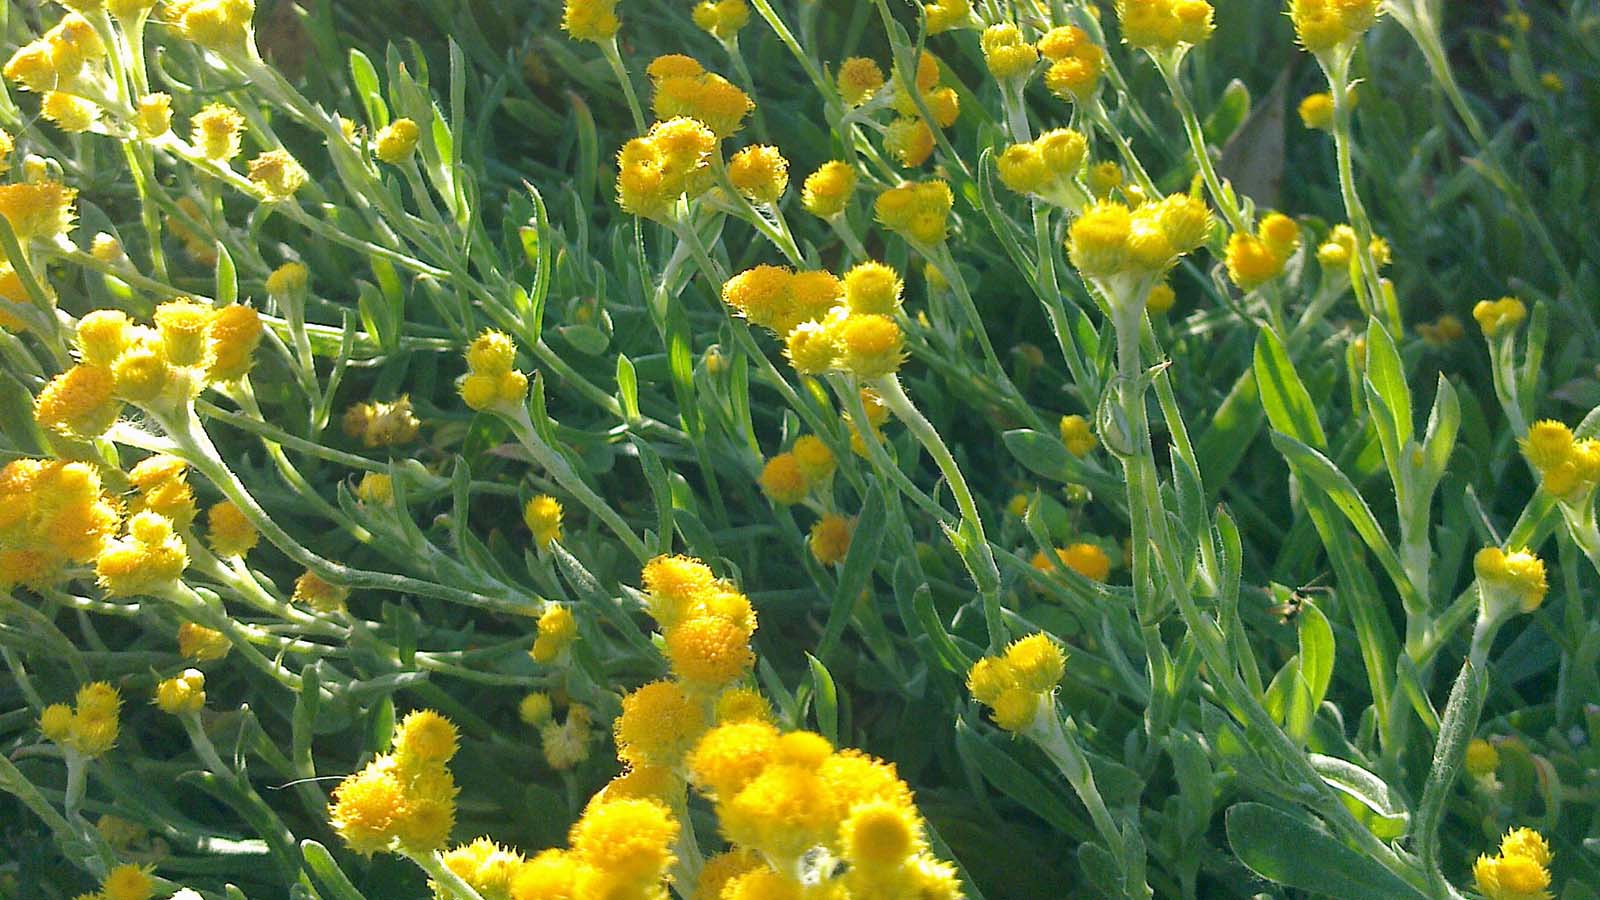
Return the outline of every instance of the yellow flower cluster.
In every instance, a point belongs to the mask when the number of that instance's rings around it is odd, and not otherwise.
[[[251,307],[234,304],[219,310],[185,298],[161,303],[154,311],[154,328],[133,324],[121,310],[96,310],[80,320],[75,338],[81,362],[49,381],[37,399],[35,418],[41,426],[84,439],[104,433],[117,419],[124,401],[146,406],[187,402],[208,385],[238,380],[249,372],[263,331],[259,314]]]
[[[207,662],[219,660],[226,657],[232,649],[232,644],[222,632],[193,623],[184,623],[178,628],[177,638],[180,654],[186,658],[199,662]]]
[[[103,491],[101,479],[96,469],[85,463],[25,458],[12,461],[0,469],[0,588],[22,585],[39,590],[57,583],[68,565],[85,565],[93,561],[117,532],[121,518],[117,504]]]
[[[157,686],[153,703],[161,710],[171,715],[181,715],[198,712],[204,705],[206,699],[204,674],[196,669],[190,667],[177,676],[163,680]]]
[[[1355,232],[1349,225],[1341,224],[1330,229],[1327,238],[1317,247],[1317,257],[1319,265],[1328,270],[1346,270],[1356,263],[1358,240]],[[1368,249],[1374,263],[1380,268],[1387,266],[1391,260],[1391,248],[1385,239],[1374,235],[1369,242]]]
[[[1045,76],[1045,85],[1054,94],[1062,99],[1077,102],[1084,102],[1092,98],[1098,87],[1106,65],[1104,50],[1082,29],[1075,26],[1058,26],[1047,31],[1036,44],[1038,51],[1049,63]]]
[[[1497,613],[1516,611],[1531,613],[1541,605],[1547,592],[1546,570],[1542,560],[1525,550],[1505,551],[1491,545],[1480,550],[1474,556],[1473,565],[1479,587],[1482,607],[1491,618],[1498,618]]]
[[[1452,314],[1444,314],[1434,321],[1419,323],[1416,327],[1417,334],[1430,345],[1440,347],[1456,342],[1465,336],[1465,329],[1460,319]]]
[[[374,137],[373,146],[374,155],[382,161],[391,165],[401,165],[412,157],[420,140],[421,134],[419,126],[411,118],[397,118],[379,130]]]
[[[920,182],[908,182],[881,193],[874,202],[875,217],[881,224],[916,244],[931,246],[944,241],[948,234],[948,223],[954,199],[948,184],[939,178]]]
[[[1059,424],[1059,429],[1061,440],[1071,454],[1080,458],[1088,455],[1099,443],[1088,420],[1082,415],[1072,414],[1061,417]]]
[[[1158,276],[1173,266],[1181,256],[1203,245],[1210,235],[1213,225],[1211,213],[1202,200],[1186,194],[1174,194],[1161,199],[1143,203],[1131,210],[1121,203],[1102,200],[1087,208],[1070,228],[1067,243],[1070,259],[1082,274],[1091,278],[1106,279],[1121,275]]]
[[[819,564],[826,566],[842,563],[848,553],[853,535],[854,523],[851,519],[840,514],[831,512],[825,514],[814,523],[809,532],[808,545],[810,551]]]
[[[776,147],[761,145],[753,145],[737,151],[728,161],[727,172],[730,182],[740,194],[755,203],[775,204],[788,186],[788,163]]]
[[[802,194],[802,205],[811,214],[826,220],[842,215],[854,192],[858,176],[854,169],[845,162],[833,160],[823,164],[804,180]]]
[[[615,12],[617,0],[566,0],[563,13],[562,28],[575,40],[603,43],[611,40],[620,28],[620,22]]]
[[[697,26],[719,40],[726,42],[731,41],[748,22],[750,13],[746,0],[703,0],[693,9],[692,18]]]
[[[248,179],[256,187],[264,201],[273,202],[286,200],[304,186],[308,179],[307,172],[286,150],[276,149],[263,152],[249,162]]]
[[[1527,317],[1527,306],[1519,299],[1512,297],[1504,297],[1497,300],[1482,300],[1475,304],[1472,315],[1486,338],[1493,340],[1516,329]]]
[[[236,505],[229,501],[222,501],[207,509],[207,541],[212,551],[220,557],[242,557],[255,547],[259,540],[259,533],[253,524]]]
[[[1082,208],[1086,198],[1076,179],[1082,171],[1087,154],[1087,139],[1080,133],[1070,129],[1055,129],[1045,132],[1031,142],[1014,144],[1006,148],[996,160],[997,172],[1003,184],[1016,193],[1039,197],[1055,205],[1072,209]]]
[[[492,410],[509,413],[524,404],[528,388],[528,377],[514,367],[516,348],[510,336],[497,330],[485,329],[469,346],[466,353],[468,372],[460,382],[459,391],[464,403],[475,411]]]
[[[393,479],[388,475],[375,472],[365,472],[353,491],[359,501],[365,504],[387,505],[393,500],[394,492]]]
[[[1332,95],[1327,92],[1318,92],[1307,95],[1298,105],[1297,112],[1304,126],[1309,129],[1328,131],[1332,130],[1335,109]],[[1351,99],[1355,96],[1352,92]]]
[[[184,37],[206,48],[220,51],[243,50],[250,37],[251,25],[255,7],[254,0],[167,0],[166,9],[168,18]]]
[[[1022,32],[1016,25],[1009,23],[1000,23],[988,27],[983,33],[980,43],[986,65],[991,73],[997,80],[1026,79],[1031,73],[1039,57],[1038,50],[1024,39]]]
[[[804,896],[958,898],[961,894],[955,870],[928,853],[924,824],[913,803],[910,791],[890,765],[854,750],[837,751],[820,735],[802,731],[783,733],[769,723],[758,719],[724,723],[708,732],[697,744],[688,762],[692,783],[712,800],[731,850],[707,862],[698,897],[709,887],[734,900]],[[802,860],[822,860],[824,865],[808,867]]]
[[[1574,507],[1582,508],[1591,503],[1600,480],[1600,440],[1592,438],[1578,440],[1569,427],[1559,421],[1543,420],[1534,424],[1521,442],[1523,453],[1540,478],[1540,485],[1547,493]]]
[[[1019,734],[1032,726],[1042,707],[1045,715],[1054,715],[1053,693],[1064,674],[1065,654],[1046,634],[1038,633],[1018,640],[1009,645],[1001,656],[981,658],[968,673],[967,686],[976,700],[989,707],[997,725],[1009,731]]]
[[[567,849],[550,848],[517,865],[507,880],[510,900],[549,900],[568,897],[649,898],[666,897],[665,885],[677,860],[672,848],[681,828],[670,810],[658,800],[642,797],[611,797],[608,792],[592,800],[569,832]]]
[[[924,51],[919,58],[913,86],[909,88],[897,77],[893,86],[891,104],[897,116],[884,130],[883,144],[886,151],[907,168],[921,166],[931,156],[936,140],[928,122],[923,119],[916,102],[920,99],[939,128],[949,128],[959,116],[959,98],[953,87],[940,86],[941,68],[935,57]],[[853,103],[864,101],[882,84],[881,71],[870,60],[860,60],[854,69],[848,68],[856,60],[849,60],[840,73],[842,94],[857,98]],[[858,77],[859,83],[845,84],[844,79],[847,74]]]
[[[1553,856],[1548,844],[1537,831],[1529,828],[1518,828],[1508,831],[1501,841],[1498,856],[1480,855],[1473,867],[1474,880],[1478,891],[1488,900],[1549,900],[1551,877],[1548,867]]]
[[[124,537],[107,542],[94,562],[97,582],[109,596],[115,597],[145,594],[158,594],[171,587],[181,576],[189,561],[186,546],[171,520],[161,514],[148,510],[134,514],[128,521]]]
[[[76,693],[74,706],[60,703],[49,705],[40,714],[39,729],[45,738],[65,748],[91,758],[103,754],[115,745],[119,731],[120,693],[107,682],[94,682],[82,686]]]
[[[578,625],[572,610],[567,605],[550,603],[537,621],[537,634],[530,653],[533,659],[540,664],[549,665],[559,661],[578,636]]]
[[[1037,571],[1048,573],[1056,570],[1058,563],[1093,581],[1105,582],[1110,575],[1110,559],[1102,548],[1095,544],[1084,542],[1072,543],[1064,548],[1054,548],[1055,562],[1043,551],[1037,552],[1030,562]]]
[[[745,118],[754,108],[754,103],[746,93],[721,76],[707,71],[696,61],[689,57],[675,54],[657,58],[646,70],[652,81],[652,108],[658,120],[664,121],[682,117],[696,120],[710,130],[719,141],[731,136],[741,128]]]
[[[1214,10],[1211,4],[1202,0],[1118,0],[1116,7],[1120,20],[1124,42],[1133,47],[1156,53],[1172,51],[1182,45],[1197,45],[1206,41],[1214,29]]]
[[[1237,232],[1231,235],[1225,249],[1225,262],[1230,279],[1243,290],[1250,291],[1281,275],[1288,260],[1300,247],[1299,227],[1291,218],[1278,213],[1270,213],[1259,223],[1255,234]]]
[[[348,588],[328,582],[314,572],[307,570],[297,578],[290,601],[302,604],[322,613],[332,613],[342,611],[345,607],[349,592]]]
[[[1320,56],[1331,51],[1348,50],[1375,22],[1381,8],[1381,0],[1289,0],[1289,14],[1300,43],[1310,52]]]
[[[934,0],[922,5],[926,24],[927,34],[932,35],[938,34],[965,26],[971,21],[971,0]]]
[[[25,246],[33,239],[51,239],[67,233],[73,225],[77,191],[51,179],[0,185],[0,215],[5,218],[20,242]]]
[[[417,437],[421,424],[415,415],[409,395],[403,395],[392,402],[360,401],[349,406],[341,418],[341,428],[344,434],[368,448],[397,446],[409,443]]]
[[[43,116],[65,131],[74,133],[87,131],[94,127],[99,117],[100,107],[84,95],[94,95],[94,86],[106,78],[99,63],[106,55],[105,44],[91,22],[78,12],[71,12],[40,37],[24,45],[13,54],[3,68],[3,75],[22,89],[42,93],[41,110]]]
[[[880,66],[873,59],[862,57],[851,57],[842,61],[835,77],[836,86],[842,99],[850,106],[860,106],[873,97],[886,84],[886,78]]]
[[[341,781],[334,792],[328,811],[332,826],[351,849],[364,855],[399,847],[411,853],[430,853],[443,847],[454,824],[457,787],[446,765],[458,748],[457,728],[447,719],[430,709],[409,713],[395,731],[392,753],[381,755]]]
[[[536,545],[541,548],[547,548],[550,544],[561,540],[562,532],[563,507],[559,501],[549,495],[539,495],[529,500],[523,509],[523,521],[532,534]]]
[[[684,688],[697,696],[719,691],[743,679],[755,664],[749,641],[756,628],[756,616],[748,598],[734,586],[717,578],[702,561],[680,556],[658,556],[647,563],[641,576],[649,597],[648,611],[662,629],[666,654],[672,671]],[[626,699],[623,719],[628,719]],[[619,730],[619,749],[624,744]]]
[[[629,140],[618,152],[617,201],[624,211],[655,221],[670,222],[676,215],[676,203],[680,197],[696,198],[712,185],[709,157],[716,147],[717,137],[697,119],[681,117],[655,123],[646,135]]]
[[[193,523],[197,513],[193,492],[187,482],[187,463],[181,459],[167,454],[156,454],[141,461],[128,471],[128,481],[139,491],[131,505],[131,512],[151,511],[172,522],[175,528],[186,529]]]

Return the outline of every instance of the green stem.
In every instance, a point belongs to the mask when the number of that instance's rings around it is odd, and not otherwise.
[[[642,135],[647,131],[647,123],[630,76],[621,58],[615,36],[599,44],[601,50],[621,87],[631,114],[636,133]]]
[[[1212,199],[1234,232],[1249,233],[1249,226],[1233,199],[1231,192],[1226,192],[1211,160],[1204,132],[1193,105],[1176,70],[1182,60],[1174,54],[1154,58],[1156,66],[1167,86],[1180,115],[1192,154]]]

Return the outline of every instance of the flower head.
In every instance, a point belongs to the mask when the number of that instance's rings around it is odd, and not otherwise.
[[[620,28],[620,21],[614,11],[618,0],[566,0],[563,12],[562,27],[573,40],[603,43],[612,39]]]
[[[562,529],[563,508],[559,501],[547,495],[539,495],[529,500],[523,511],[523,520],[533,535],[535,544],[542,548],[561,539]]]
[[[907,183],[880,194],[874,205],[875,215],[879,222],[910,240],[925,245],[934,245],[944,240],[948,233],[948,222],[954,199],[948,184],[940,179]]]
[[[854,169],[846,163],[835,160],[825,163],[805,179],[802,191],[802,204],[807,211],[820,218],[830,219],[843,213],[854,191],[857,177]]]

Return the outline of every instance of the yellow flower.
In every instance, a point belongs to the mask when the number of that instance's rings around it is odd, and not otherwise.
[[[153,317],[160,343],[160,349],[167,363],[181,367],[205,365],[209,330],[214,310],[210,307],[187,298],[166,301],[156,307]]]
[[[561,604],[549,604],[538,620],[538,632],[531,653],[535,661],[548,666],[557,661],[577,637],[578,633],[577,621],[569,607]]]
[[[910,168],[922,165],[932,154],[935,144],[933,133],[926,123],[919,118],[901,117],[891,122],[883,135],[884,150],[895,157],[901,165]]]
[[[261,192],[264,199],[270,202],[286,200],[306,184],[308,177],[305,169],[286,151],[280,149],[263,152],[250,161],[248,168],[248,178]]]
[[[211,103],[191,119],[191,142],[201,153],[204,158],[216,162],[225,162],[234,158],[241,152],[244,118],[238,111],[219,103]]]
[[[824,483],[835,471],[836,461],[827,444],[815,435],[803,435],[795,441],[791,451],[809,483]]]
[[[101,886],[101,897],[105,900],[151,900],[155,895],[155,886],[147,868],[132,864],[122,864],[109,871]]]
[[[0,213],[8,222],[19,241],[24,245],[36,238],[48,239],[65,234],[71,229],[75,215],[74,204],[78,192],[55,181],[44,180],[0,185]]]
[[[551,719],[553,708],[552,701],[548,694],[541,692],[530,692],[519,702],[518,709],[519,718],[526,724],[538,726],[543,724]]]
[[[897,867],[909,857],[925,848],[922,824],[914,807],[889,800],[877,800],[857,805],[841,824],[840,835],[844,859],[854,866],[871,872],[889,870]]]
[[[1331,131],[1333,123],[1334,103],[1332,96],[1326,92],[1318,92],[1307,95],[1298,105],[1298,114],[1305,128],[1326,131]]]
[[[457,847],[443,854],[441,860],[445,867],[462,879],[486,900],[506,900],[510,895],[512,881],[525,865],[524,857],[516,851],[503,847],[486,837],[478,837],[466,845]],[[436,896],[448,896],[442,886],[430,881]]]
[[[200,45],[218,51],[242,51],[249,38],[251,22],[254,12],[254,0],[182,0],[173,11],[173,18],[182,36]]]
[[[1117,0],[1117,10],[1122,28],[1123,39],[1128,45],[1155,53],[1170,51],[1184,44],[1192,45],[1204,42],[1213,30],[1213,7],[1203,0]]]
[[[740,876],[765,868],[766,864],[756,852],[748,848],[737,848],[714,855],[707,859],[701,871],[693,893],[687,900],[724,900],[726,886]]]
[[[218,660],[226,657],[232,649],[232,644],[222,632],[193,623],[186,622],[179,627],[177,636],[180,655],[198,662],[206,662]]]
[[[1553,856],[1548,843],[1536,830],[1524,827],[1512,829],[1503,837],[1499,848],[1501,857],[1522,856],[1541,866],[1548,866]]]
[[[304,264],[291,261],[280,266],[269,275],[265,283],[268,293],[276,297],[292,297],[304,291],[309,281],[309,270]]]
[[[529,500],[523,511],[523,520],[533,535],[536,545],[543,547],[561,539],[563,509],[559,501],[547,495],[539,495]]]
[[[679,826],[665,806],[655,800],[640,798],[620,798],[591,804],[572,828],[569,839],[573,853],[590,866],[620,880],[637,884],[653,884],[659,881],[677,860],[671,849],[679,831]]]
[[[38,723],[38,727],[43,737],[55,743],[62,744],[69,738],[72,729],[73,713],[72,707],[64,703],[56,703],[48,706],[42,711]]]
[[[922,5],[928,35],[939,34],[962,26],[969,20],[971,11],[970,0],[935,0]]]
[[[885,85],[885,77],[883,71],[874,60],[861,57],[851,57],[841,63],[836,79],[837,86],[842,99],[851,106],[860,106]]]
[[[841,323],[837,332],[840,354],[839,366],[859,378],[867,379],[879,377],[896,372],[905,358],[903,335],[898,324],[889,316],[873,314],[851,314]]]
[[[842,563],[848,552],[852,536],[853,524],[850,519],[835,513],[828,513],[814,523],[810,531],[808,542],[811,553],[819,563],[826,566]]]
[[[1542,604],[1547,590],[1545,567],[1540,559],[1525,550],[1504,551],[1497,547],[1490,546],[1479,550],[1474,557],[1473,563],[1480,590],[1482,609],[1491,616],[1513,611],[1531,613]]]
[[[434,710],[424,709],[411,712],[400,723],[394,735],[394,745],[396,756],[402,765],[444,763],[454,756],[458,748],[458,733],[454,724]]]
[[[108,542],[94,562],[97,581],[109,596],[126,596],[159,592],[178,580],[189,562],[183,539],[174,532],[172,520],[152,511],[137,513],[128,521],[127,537]]]
[[[633,765],[651,765],[674,766],[680,763],[706,728],[707,723],[700,704],[674,681],[654,681],[622,697],[622,712],[613,725],[618,758]]]
[[[1045,33],[1036,44],[1039,53],[1050,63],[1045,75],[1045,86],[1055,95],[1065,100],[1084,101],[1091,97],[1097,88],[1105,67],[1104,51],[1081,29],[1075,26],[1058,26]]]
[[[222,501],[211,507],[207,514],[207,540],[212,550],[222,557],[243,556],[256,546],[260,535],[248,518],[231,501]]]
[[[678,117],[654,124],[647,135],[627,141],[618,153],[617,200],[623,210],[642,217],[665,222],[674,216],[677,199],[684,196],[695,197],[705,189],[709,170],[707,160],[718,139],[711,130],[694,118]]]
[[[528,384],[526,375],[512,368],[516,349],[509,336],[495,330],[486,330],[470,344],[466,355],[469,371],[458,387],[464,403],[475,411],[514,409],[525,402]]]
[[[1170,311],[1176,300],[1175,292],[1168,282],[1160,282],[1151,288],[1146,303],[1146,309],[1152,315],[1163,315]]]
[[[601,43],[611,40],[620,28],[620,21],[614,11],[618,0],[566,0],[561,26],[573,40]]]
[[[1074,456],[1085,457],[1098,445],[1098,441],[1092,431],[1090,424],[1086,418],[1080,415],[1073,414],[1062,417],[1059,424],[1060,437],[1067,448]]]
[[[1473,307],[1473,316],[1485,336],[1491,340],[1516,329],[1526,317],[1527,311],[1525,304],[1519,299],[1512,297],[1504,297],[1497,300],[1481,300]]]
[[[773,720],[772,708],[766,699],[756,690],[746,687],[733,687],[725,690],[717,697],[713,716],[715,723],[719,725],[737,722],[755,721],[769,723]]]
[[[753,145],[736,152],[727,162],[727,174],[735,189],[745,197],[756,203],[775,204],[782,195],[788,184],[788,163],[775,146]]]
[[[579,897],[579,881],[591,872],[588,867],[567,851],[559,849],[548,849],[538,854],[522,866],[512,879],[510,897],[514,900],[557,900]]]
[[[50,91],[45,94],[41,106],[41,115],[67,133],[82,133],[91,130],[99,119],[100,107],[91,101],[62,91]]]
[[[1069,228],[1067,245],[1071,262],[1083,274],[1090,277],[1101,277],[1118,273],[1126,267],[1128,260],[1128,241],[1132,231],[1132,214],[1124,204],[1107,201],[1100,201],[1087,209]]]
[[[50,42],[40,39],[23,45],[12,55],[3,68],[4,77],[15,83],[23,90],[42,93],[53,90],[58,80],[58,76]]]
[[[114,377],[107,368],[89,365],[76,365],[52,379],[40,392],[35,409],[35,418],[39,425],[62,433],[83,438],[92,438],[102,434],[114,424],[122,408],[122,403],[114,398]]]
[[[792,453],[785,452],[776,455],[767,461],[758,479],[761,490],[773,502],[785,506],[797,504],[806,498],[809,488],[808,480],[796,457]]]
[[[802,204],[807,211],[820,218],[830,219],[843,213],[854,191],[857,177],[854,169],[844,162],[834,160],[825,163],[805,179],[802,192]]]
[[[693,20],[698,27],[720,40],[727,41],[733,38],[749,21],[749,9],[745,0],[703,0],[694,9],[692,15]]]
[[[414,154],[420,139],[421,132],[415,121],[409,118],[397,118],[379,130],[374,139],[374,154],[382,161],[391,165],[401,165]]]
[[[1225,249],[1225,264],[1230,279],[1243,290],[1250,291],[1271,280],[1282,273],[1285,261],[1272,251],[1263,240],[1254,235],[1237,232],[1230,236]]]
[[[1486,740],[1479,738],[1475,738],[1468,742],[1465,757],[1465,766],[1469,774],[1479,778],[1491,775],[1497,770],[1499,763],[1499,755],[1493,744]]]
[[[665,637],[665,652],[674,674],[688,684],[699,686],[720,686],[743,678],[754,664],[754,655],[749,646],[750,631],[721,616],[693,616],[667,630]]]
[[[927,245],[934,245],[944,240],[948,233],[948,219],[953,206],[953,196],[947,183],[941,180],[906,183],[879,194],[874,205],[875,216],[879,222],[911,241]]]
[[[1517,855],[1507,856],[1503,855],[1494,857],[1480,856],[1472,868],[1476,889],[1489,900],[1549,900],[1550,873],[1545,866],[1528,857]]]
[[[319,612],[330,613],[343,610],[349,593],[348,588],[328,582],[312,571],[308,570],[297,578],[291,599],[294,602],[302,603]]]
[[[366,504],[386,505],[393,500],[393,481],[390,475],[373,472],[366,472],[353,490],[358,500]]]
[[[1017,26],[1009,23],[991,25],[984,32],[981,39],[981,47],[987,67],[994,78],[1001,80],[1027,77],[1038,59],[1038,51],[1026,42]]]
[[[189,668],[179,675],[162,681],[157,686],[154,701],[155,705],[164,712],[173,715],[198,712],[204,705],[206,697],[204,689],[205,679],[204,674],[197,669]]]
[[[690,76],[672,76],[654,79],[652,107],[658,119],[667,120],[677,117],[685,117],[699,121],[719,139],[727,138],[740,129],[746,116],[754,109],[754,103],[746,93],[721,76],[709,71]]]
[[[1347,50],[1374,24],[1380,11],[1381,0],[1289,0],[1289,13],[1300,43],[1311,53],[1321,55],[1332,51]]]
[[[254,362],[253,354],[262,337],[263,327],[259,314],[253,307],[235,303],[213,312],[206,324],[206,356],[208,360],[206,375],[212,382],[224,382],[237,380],[249,372]]]
[[[397,820],[404,810],[405,800],[404,789],[390,758],[381,757],[362,770],[343,779],[334,791],[329,809],[330,820],[334,829],[353,851],[366,855],[385,849],[394,841]]]
[[[1064,674],[1065,656],[1060,648],[1045,634],[1037,633],[1011,643],[1006,649],[1002,658],[1017,682],[1017,686],[1030,691],[1042,693],[1051,691],[1058,685]]]

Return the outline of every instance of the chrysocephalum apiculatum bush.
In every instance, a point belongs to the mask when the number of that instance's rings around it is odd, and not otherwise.
[[[911,900],[1073,897],[1551,898],[1594,894],[1600,692],[1596,252],[1590,239],[1600,7],[1392,0],[968,2],[703,0],[62,1],[6,5],[0,130],[0,898]]]

